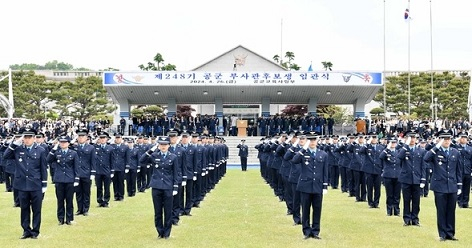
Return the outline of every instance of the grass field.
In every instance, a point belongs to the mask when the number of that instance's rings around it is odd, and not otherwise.
[[[293,226],[291,216],[286,215],[285,203],[278,201],[269,187],[259,175],[259,169],[252,168],[245,173],[235,169],[229,169],[227,174],[201,204],[201,208],[192,210],[193,217],[183,216],[179,226],[173,227],[170,240],[157,239],[157,233],[154,227],[152,202],[150,191],[138,194],[135,198],[126,198],[121,202],[112,201],[109,209],[99,208],[95,202],[95,188],[92,193],[93,200],[89,216],[76,216],[72,226],[58,226],[56,218],[56,202],[53,185],[49,186],[43,205],[41,233],[39,239],[18,240],[22,233],[19,221],[20,209],[12,207],[12,194],[0,192],[0,247],[165,247],[311,247],[315,246],[336,247],[472,247],[470,223],[472,223],[472,209],[456,209],[456,236],[460,241],[439,242],[436,227],[436,217],[433,196],[421,199],[420,227],[403,227],[402,217],[387,217],[385,210],[385,195],[382,191],[381,204],[379,209],[369,209],[366,203],[355,203],[353,199],[337,190],[332,190],[324,197],[320,236],[323,240],[303,239],[301,226]]]

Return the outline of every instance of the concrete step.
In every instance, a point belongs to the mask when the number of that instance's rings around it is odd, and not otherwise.
[[[240,164],[240,159],[238,155],[239,150],[236,146],[241,143],[241,139],[246,139],[245,144],[249,147],[248,164],[249,165],[259,165],[259,161],[257,158],[258,151],[255,148],[256,145],[260,143],[260,141],[261,137],[253,136],[245,137],[225,136],[226,144],[228,146],[229,150],[229,157],[227,162],[229,166],[230,165]]]

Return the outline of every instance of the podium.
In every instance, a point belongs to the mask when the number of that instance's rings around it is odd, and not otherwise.
[[[247,126],[248,128],[247,120],[239,120],[237,121],[238,135],[236,136],[241,137],[246,137],[247,135]]]

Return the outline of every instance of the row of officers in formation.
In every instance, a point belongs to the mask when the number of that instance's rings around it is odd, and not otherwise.
[[[375,133],[366,135],[362,133],[345,137],[333,136],[320,136],[315,133],[307,133],[295,132],[263,138],[256,146],[260,163],[261,175],[272,188],[281,201],[285,201],[288,215],[293,215],[294,225],[302,225],[302,231],[305,239],[312,238],[319,239],[321,214],[323,195],[327,193],[329,184],[334,189],[340,189],[358,202],[367,202],[370,208],[378,208],[381,194],[381,185],[385,185],[386,199],[386,212],[388,216],[400,216],[400,197],[403,197],[403,225],[408,226],[419,226],[420,197],[427,197],[430,190],[434,192],[434,198],[437,211],[437,227],[440,241],[452,240],[457,241],[455,234],[455,216],[456,204],[461,208],[468,208],[471,177],[472,147],[467,133],[461,133],[454,137],[451,131],[441,129],[431,141],[419,139],[416,130],[410,130],[397,137],[379,139]]]
[[[13,192],[14,206],[21,209],[21,225],[23,229],[22,239],[37,238],[40,232],[42,200],[48,188],[48,168],[55,188],[55,193],[57,200],[57,216],[59,225],[71,225],[74,218],[74,192],[76,196],[77,208],[76,215],[87,216],[90,209],[91,188],[93,179],[97,188],[97,202],[99,207],[108,207],[110,199],[110,185],[113,184],[114,201],[122,201],[125,196],[125,184],[128,197],[132,197],[151,188],[155,219],[155,227],[158,233],[158,238],[170,238],[172,225],[178,225],[181,215],[191,216],[191,209],[199,206],[205,195],[213,189],[226,172],[226,161],[228,157],[228,150],[224,138],[172,131],[166,136],[152,138],[141,136],[135,138],[123,138],[119,133],[112,137],[104,131],[95,139],[89,136],[87,130],[79,130],[73,139],[65,135],[59,137],[55,142],[47,145],[44,141],[44,135],[31,130],[24,131],[6,139],[1,147],[3,156],[0,165],[4,166],[7,192]]]

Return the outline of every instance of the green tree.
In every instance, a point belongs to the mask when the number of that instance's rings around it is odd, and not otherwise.
[[[85,78],[81,77],[77,78],[75,82],[63,82],[57,85],[57,88],[52,91],[50,98],[56,101],[55,109],[59,112],[60,116],[66,115],[81,119],[88,119],[94,116],[106,115],[112,112],[116,109],[107,95],[107,93],[102,84],[101,78],[93,76]]]
[[[448,72],[442,73],[434,73],[433,78],[434,98],[437,98],[438,117],[451,119],[468,118],[467,105],[470,76],[465,72],[458,77]],[[431,98],[431,75],[428,73],[421,73],[418,75],[410,75],[410,93],[411,115],[420,118],[431,118],[432,111],[431,109],[434,105]],[[398,76],[388,77],[385,83],[386,89],[386,105],[387,111],[393,112],[400,116],[408,113],[408,74],[405,73]],[[375,101],[379,102],[382,108],[384,107],[383,94],[383,90],[380,90],[374,98]]]
[[[190,106],[192,105],[177,105],[177,116],[191,117],[192,112],[196,111],[195,109]]]
[[[324,62],[321,62],[323,67],[325,71],[332,71],[333,64],[331,62],[327,61],[322,61]]]
[[[161,115],[163,112],[163,110],[161,106],[157,105],[150,105],[143,109],[144,111],[144,115],[148,115],[155,116]]]
[[[47,101],[49,89],[54,87],[52,82],[46,82],[45,76],[35,75],[33,71],[17,71],[12,74],[13,97],[15,109],[14,117],[18,117],[38,119],[42,119],[44,116],[44,105]],[[8,84],[3,82],[0,86],[0,92],[8,98]],[[2,116],[6,116],[6,111],[1,108],[0,113]]]
[[[141,70],[146,71],[174,71],[176,70],[176,66],[172,64],[166,64],[165,65],[163,56],[159,53],[157,53],[154,57],[154,62],[148,62],[146,66],[143,64],[142,64],[138,66]]]
[[[279,64],[286,69],[291,70],[297,71],[300,70],[300,66],[299,66],[295,63],[294,62],[295,56],[293,52],[287,51],[284,57],[288,60],[284,62],[280,57],[278,54],[274,55],[272,59],[278,64]]]
[[[379,116],[380,114],[384,114],[384,109],[379,107],[377,107],[372,109],[371,108],[370,114],[373,115]]]

